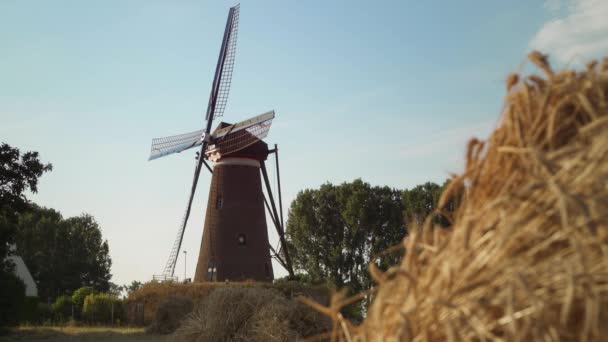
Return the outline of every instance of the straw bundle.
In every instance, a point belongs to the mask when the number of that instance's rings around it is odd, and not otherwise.
[[[356,328],[340,316],[339,309],[350,300],[337,296],[329,308],[319,308],[335,319],[333,340],[411,340],[415,341],[508,340],[608,340],[608,57],[600,64],[592,61],[584,71],[553,71],[544,55],[534,51],[527,57],[543,72],[544,77],[534,75],[524,78],[514,75],[508,77],[505,104],[500,123],[486,142],[474,139],[469,142],[465,172],[454,178],[442,196],[440,207],[456,194],[461,200],[454,214],[445,213],[452,221],[451,233],[444,234],[427,219],[425,225],[404,240],[405,254],[401,264],[383,272],[370,264],[370,271],[378,285],[373,291],[374,300],[363,323]]]

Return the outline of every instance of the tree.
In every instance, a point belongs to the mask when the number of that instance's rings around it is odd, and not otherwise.
[[[328,183],[324,184],[318,189],[307,189],[298,193],[290,208],[287,224],[287,238],[289,247],[293,256],[295,269],[300,272],[306,272],[313,281],[325,280],[339,287],[348,286],[352,291],[357,292],[371,287],[372,283],[368,271],[368,266],[372,261],[383,270],[397,263],[404,252],[382,253],[388,249],[400,243],[407,233],[408,229],[421,225],[427,216],[432,214],[435,223],[445,226],[449,223],[442,215],[434,214],[440,195],[449,182],[440,185],[430,182],[403,191],[387,187],[373,186],[358,179],[350,183],[335,185]]]
[[[133,280],[130,285],[124,285],[123,288],[127,291],[127,295],[131,294],[131,293],[136,291],[142,287],[143,285],[143,283],[135,280]]]
[[[14,243],[16,228],[15,224],[17,220],[18,214],[27,209],[28,201],[25,194],[28,190],[35,194],[38,189],[38,180],[44,173],[52,170],[52,164],[43,164],[38,158],[38,152],[26,152],[21,154],[18,148],[13,147],[3,142],[0,146],[0,264],[0,272],[8,272],[9,263],[4,262],[9,253],[9,246]]]
[[[294,266],[299,271],[305,271],[314,279],[325,279],[339,287],[348,286],[351,290],[356,292],[371,286],[371,280],[367,271],[369,262],[375,262],[382,268],[395,260],[385,257],[378,257],[379,253],[391,246],[400,242],[406,233],[403,224],[402,213],[403,209],[399,190],[383,187],[373,187],[359,179],[351,183],[346,183],[336,186],[328,183],[323,185],[317,190],[308,189],[300,192],[292,204],[289,212],[287,226],[287,238],[294,257]]]
[[[432,222],[446,228],[449,224],[448,220],[442,215],[435,213],[441,195],[450,182],[446,180],[443,185],[440,185],[430,182],[417,186],[411,189],[407,189],[402,192],[401,196],[404,208],[403,215],[407,229],[410,230],[415,227],[421,227],[428,216],[432,215]],[[450,211],[454,211],[454,198],[451,198],[444,209]]]
[[[39,283],[39,294],[41,298],[56,297],[63,294],[69,294],[84,286],[89,286],[100,292],[109,290],[111,260],[109,254],[109,247],[107,241],[103,240],[99,226],[91,215],[84,214],[80,216],[64,219],[59,212],[32,204],[30,211],[19,216],[16,240],[17,250],[28,266],[33,276]]]

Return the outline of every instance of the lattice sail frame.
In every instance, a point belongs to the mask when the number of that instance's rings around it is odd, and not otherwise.
[[[149,160],[155,159],[174,153],[178,153],[191,148],[202,145],[202,138],[203,130],[199,130],[193,132],[161,138],[156,138],[152,140],[151,150]]]
[[[235,62],[239,20],[240,4],[239,4],[234,7],[233,16],[230,31],[230,35],[226,50],[224,63],[222,71],[215,105],[214,118],[222,117],[224,113],[227,103],[232,80],[232,76]],[[208,114],[205,120],[209,119]]]
[[[176,261],[181,247],[181,244],[186,225],[184,221],[187,220],[187,216],[185,213],[181,221],[180,227],[173,245],[168,259],[163,271],[163,276],[173,279]]]
[[[236,152],[249,146],[266,137],[268,133],[275,115],[274,111],[271,111],[216,131],[212,134],[212,143],[206,151],[206,155],[209,156],[213,154],[224,155]]]

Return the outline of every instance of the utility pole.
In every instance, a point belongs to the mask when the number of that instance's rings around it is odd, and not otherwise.
[[[184,255],[184,283],[186,280],[186,268],[187,264],[186,266],[187,258],[187,251],[185,250],[183,251]]]

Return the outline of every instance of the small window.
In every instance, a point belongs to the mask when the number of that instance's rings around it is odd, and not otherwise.
[[[243,246],[246,245],[246,238],[245,234],[242,234],[242,233],[237,236],[237,242],[239,246]]]
[[[218,209],[222,209],[223,207],[223,198],[222,196],[218,196],[216,202],[216,208]]]

